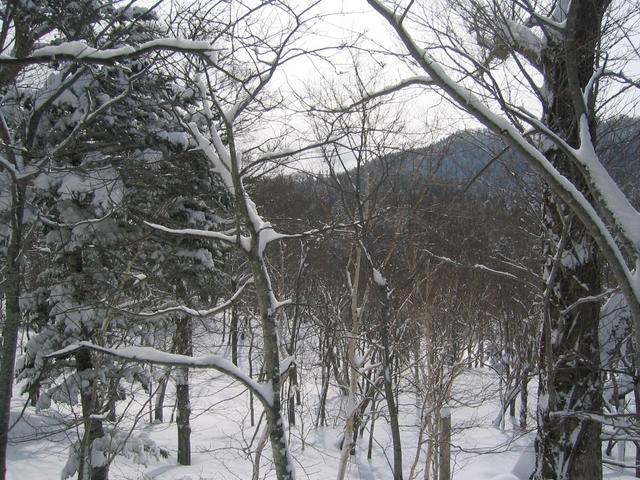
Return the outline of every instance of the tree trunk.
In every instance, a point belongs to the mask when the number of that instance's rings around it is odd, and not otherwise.
[[[582,228],[572,223],[567,230],[567,248],[559,255],[580,255],[583,261],[571,267],[561,265],[562,262],[556,262],[556,279],[546,286],[551,295],[543,331],[540,358],[541,363],[538,411],[538,432],[536,443],[537,466],[533,478],[538,479],[557,478],[579,480],[597,480],[602,476],[600,435],[601,424],[592,420],[577,418],[576,414],[583,412],[598,413],[602,411],[599,363],[599,342],[598,338],[599,310],[597,303],[584,303],[565,315],[562,311],[584,296],[600,293],[599,269],[594,242]],[[546,210],[546,218],[553,218],[557,229],[561,223],[560,216],[548,206]]]
[[[430,479],[430,472],[432,468],[433,460],[432,461],[433,455],[433,440],[431,437],[427,442],[427,448],[425,464],[423,479],[428,480]]]
[[[262,453],[267,442],[269,437],[268,432],[268,425],[264,430],[260,438],[256,448],[255,456],[253,464],[253,469],[252,480],[259,480],[260,472],[260,462],[262,457]]]
[[[191,465],[190,422],[190,417],[191,411],[189,387],[189,372],[188,368],[177,368],[175,373],[176,379],[176,396],[177,410],[176,421],[178,433],[178,463],[182,465]],[[192,323],[190,317],[185,317],[178,320],[176,328],[176,350],[178,354],[189,356],[193,355],[192,330]]]
[[[402,452],[399,423],[398,418],[398,410],[393,387],[391,365],[392,361],[389,344],[389,335],[387,323],[385,323],[390,319],[386,318],[384,320],[382,340],[383,346],[384,392],[389,414],[391,432],[392,436],[393,450],[393,480],[402,480],[403,476],[402,463]]]
[[[99,411],[96,404],[96,385],[94,380],[95,374],[90,351],[86,349],[82,349],[75,354],[77,371],[82,381],[81,392],[81,402],[84,427],[84,433],[81,443],[80,465],[78,471],[78,479],[84,478],[88,480],[108,480],[109,462],[109,452],[103,450],[104,459],[99,461],[100,455],[94,450],[96,441],[104,436],[103,422],[100,415],[96,415]],[[103,447],[107,445],[99,445]]]
[[[264,345],[264,361],[266,381],[270,384],[272,395],[272,403],[264,406],[269,427],[269,435],[276,472],[277,480],[291,480],[294,474],[292,461],[290,457],[285,429],[285,423],[282,416],[281,393],[280,364],[276,312],[272,303],[273,295],[269,276],[264,261],[258,251],[258,245],[252,245],[252,251],[249,258],[254,276],[256,294],[260,311]],[[253,239],[257,243],[257,235]]]
[[[154,419],[159,422],[163,422],[164,402],[166,394],[166,390],[168,382],[170,376],[171,368],[167,367],[165,370],[165,374],[160,378],[159,382],[158,391],[156,395],[156,398],[154,410]]]
[[[113,378],[109,380],[108,399],[108,406],[107,420],[111,422],[116,422],[116,403],[118,399],[119,393],[119,378]]]
[[[403,476],[402,465],[402,452],[398,416],[398,411],[395,400],[391,378],[391,372],[388,366],[386,366],[384,375],[385,379],[384,381],[385,397],[389,412],[390,422],[393,444],[393,476],[394,480],[402,480]]]
[[[532,479],[548,479],[597,480],[602,478],[601,424],[593,420],[577,418],[581,412],[600,413],[602,409],[599,364],[599,306],[596,302],[584,303],[569,311],[565,310],[581,298],[601,293],[600,268],[595,241],[565,206],[547,193],[544,205],[544,217],[547,233],[545,275],[547,293],[540,359],[541,363],[538,411],[538,432],[536,440],[536,468]],[[545,112],[545,123],[575,148],[579,144],[577,119],[583,106],[581,89],[585,88],[594,71],[603,13],[609,4],[609,0],[593,0],[586,2],[571,2],[564,41],[548,44],[543,53],[546,88],[552,98]],[[547,158],[578,188],[587,193],[586,182],[580,170],[559,150],[551,149],[546,152]]]
[[[438,480],[450,480],[451,476],[450,461],[450,451],[451,429],[451,418],[450,411],[447,407],[441,410],[440,425],[439,452],[439,471]]]
[[[237,307],[235,303],[231,305],[231,317],[229,330],[230,330],[229,334],[231,346],[232,359],[232,363],[238,367],[238,316]],[[231,285],[231,291],[236,291],[237,287],[237,282],[234,280],[232,280]]]
[[[253,379],[253,356],[254,338],[253,331],[249,323],[250,339],[250,343],[248,353],[249,377]],[[250,424],[252,427],[255,426],[255,419],[254,398],[253,390],[249,390]],[[250,317],[247,322],[251,322]]]
[[[319,402],[317,418],[315,425],[317,429],[320,426],[326,426],[326,401],[328,393],[330,374],[330,366],[328,363],[328,357],[325,353],[324,341],[322,341],[320,346],[322,354],[321,365],[321,389],[319,397]]]
[[[522,430],[526,430],[527,426],[528,406],[528,368],[523,368],[521,373],[520,382],[520,414],[519,425]]]
[[[376,410],[376,400],[375,395],[372,399],[370,413],[371,417],[369,437],[368,442],[367,455],[367,459],[370,460],[372,459],[372,453],[374,437],[374,433],[375,421],[377,417]]]
[[[295,411],[296,401],[296,397],[299,398],[298,384],[297,379],[297,369],[294,364],[290,369],[289,374],[288,391],[287,398],[288,420],[290,426],[294,426],[296,423]]]
[[[640,377],[636,376],[634,380],[635,386],[634,391],[634,395],[635,411],[640,413]],[[635,463],[636,467],[635,470],[635,477],[640,479],[640,442],[636,441],[635,444],[636,453],[635,456]]]
[[[21,274],[19,257],[22,245],[22,227],[25,197],[25,187],[20,183],[13,182],[12,187],[12,213],[10,222],[11,230],[11,237],[8,245],[5,272],[5,284],[6,310],[5,324],[2,333],[2,356],[0,360],[0,479],[4,480],[6,473],[6,453],[8,441],[8,433],[10,418],[10,411],[17,345],[19,328],[21,323],[21,313],[19,301],[20,296]]]

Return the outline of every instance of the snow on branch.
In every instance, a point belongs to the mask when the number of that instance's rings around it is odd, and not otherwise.
[[[511,273],[499,270],[494,269],[482,264],[468,265],[463,264],[448,257],[438,255],[426,249],[421,249],[430,256],[445,263],[458,267],[481,271],[508,278],[521,282],[524,280],[515,275]]]
[[[638,428],[635,420],[638,416],[634,413],[621,413],[603,414],[587,411],[581,411],[564,410],[560,411],[551,412],[550,416],[555,419],[563,419],[570,418],[584,420],[589,420],[613,427],[615,429]]]
[[[568,315],[572,311],[579,306],[586,303],[599,303],[604,299],[615,293],[620,289],[617,288],[611,288],[613,289],[608,289],[600,294],[587,296],[582,297],[559,313],[564,316]]]
[[[345,134],[311,143],[294,148],[290,148],[266,153],[260,155],[245,166],[241,171],[241,175],[244,175],[258,164],[268,161],[273,161],[286,158],[318,148],[326,145],[329,143],[337,141],[346,135]]]
[[[594,71],[583,91],[583,100],[584,106],[586,111],[589,111],[589,104],[591,99],[594,94],[594,91],[597,85],[598,80],[604,75],[606,64],[606,56],[603,63],[599,68]]]
[[[79,226],[90,224],[96,224],[101,222],[107,219],[112,216],[115,210],[111,209],[108,213],[101,217],[96,218],[92,218],[69,224],[67,223],[59,223],[52,220],[48,218],[43,214],[38,214],[38,219],[44,224],[56,228],[64,228],[73,229]]]
[[[366,93],[363,97],[351,105],[343,107],[345,109],[351,109],[373,99],[392,94],[411,86],[435,86],[435,84],[429,77],[422,75],[415,75],[417,76],[408,77],[393,85],[388,86],[376,91],[370,93]]]
[[[573,157],[587,172],[586,176],[590,187],[600,203],[604,206],[606,212],[610,213],[616,226],[628,242],[632,245],[635,258],[640,258],[640,214],[634,207],[629,200],[603,166],[598,157],[592,140],[587,116],[583,114],[580,120],[580,148],[573,151]]]
[[[540,38],[529,28],[512,20],[505,18],[503,21],[502,29],[505,35],[513,45],[513,47],[533,64],[539,66],[542,56],[542,51],[545,46],[545,42]]]
[[[0,55],[0,66],[15,65],[25,65],[43,63],[54,61],[69,61],[73,62],[110,65],[117,61],[138,57],[152,51],[167,51],[200,54],[210,62],[215,63],[216,59],[216,53],[210,42],[173,38],[150,40],[137,46],[125,46],[107,49],[95,49],[82,40],[66,42],[56,45],[50,45],[36,49],[28,57],[18,58],[6,55]]]
[[[200,238],[204,239],[217,240],[236,245],[238,243],[236,235],[220,232],[196,229],[174,229],[161,225],[145,221],[144,224],[156,230],[164,232],[169,234]],[[242,240],[244,237],[241,237],[241,242]]]
[[[363,241],[360,239],[359,241],[360,247],[365,256],[372,270],[372,274],[374,283],[381,289],[385,290],[387,294],[387,298],[390,298],[392,292],[386,279],[381,271],[376,266],[370,254]]]
[[[227,190],[233,195],[235,194],[235,187],[232,176],[231,160],[228,152],[224,146],[215,128],[211,129],[212,142],[205,137],[195,123],[193,122],[188,124],[188,128],[192,136],[196,141],[199,149],[203,152],[211,164],[214,172],[218,174]]]
[[[294,356],[292,355],[285,358],[280,361],[280,376],[283,377],[288,374],[289,370],[296,365],[296,361]]]
[[[182,305],[174,306],[150,312],[144,312],[134,313],[133,315],[149,318],[164,315],[171,313],[183,313],[195,317],[207,317],[214,315],[223,311],[230,307],[237,299],[241,294],[247,285],[253,283],[253,278],[250,278],[240,286],[232,296],[226,301],[210,309],[204,310],[198,310]]]
[[[108,348],[97,345],[90,342],[82,341],[47,355],[45,358],[57,358],[64,357],[84,349],[100,352],[120,359],[157,365],[203,369],[213,369],[226,374],[241,383],[255,394],[265,406],[271,406],[273,402],[273,397],[268,384],[262,384],[254,380],[239,368],[229,361],[217,355],[211,355],[195,357],[164,352],[150,347],[133,346],[118,348]]]
[[[469,12],[469,17],[465,21],[468,25],[470,30],[476,34],[476,42],[490,53],[490,59],[495,58],[505,60],[508,56],[516,53],[522,55],[533,67],[542,72],[542,53],[546,45],[546,38],[542,37],[532,29],[538,22],[521,23],[515,20],[499,6],[494,4],[492,8],[479,2],[473,4],[474,12]],[[527,10],[531,10],[523,6]]]

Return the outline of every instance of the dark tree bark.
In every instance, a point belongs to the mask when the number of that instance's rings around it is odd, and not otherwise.
[[[528,368],[523,368],[521,372],[520,379],[520,410],[519,425],[522,430],[524,430],[527,428],[528,406]]]
[[[634,381],[634,400],[636,412],[640,412],[640,376],[636,375]],[[640,442],[636,441],[634,443],[636,451],[635,456],[635,465],[636,463],[635,474],[636,478],[640,478]]]
[[[83,381],[83,385],[81,388],[81,398],[82,414],[84,426],[84,434],[82,440],[82,444],[80,462],[78,470],[78,480],[108,480],[109,466],[109,458],[107,458],[104,465],[93,465],[91,461],[92,457],[91,451],[93,447],[94,441],[104,436],[103,423],[97,407],[96,386],[94,379],[95,373],[90,351],[85,349],[77,352],[75,356],[76,362],[76,368]],[[106,451],[104,455],[109,455]],[[84,477],[88,473],[88,478]]]
[[[154,409],[154,420],[159,422],[163,422],[164,402],[166,394],[166,390],[170,374],[170,368],[167,368],[165,374],[160,378],[159,382],[158,391],[156,395],[156,399]]]
[[[329,385],[329,380],[331,375],[330,366],[328,362],[326,351],[329,346],[325,347],[325,340],[326,334],[323,333],[320,340],[321,362],[321,388],[319,396],[319,400],[318,413],[315,424],[316,428],[323,426],[326,426],[326,403]]]
[[[254,336],[249,324],[250,336],[250,342],[248,354],[249,377],[253,379],[253,358]],[[249,390],[250,416],[250,424],[252,427],[255,426],[255,419],[254,396],[253,391]],[[247,320],[250,322],[250,319]]]
[[[5,323],[2,332],[2,356],[0,360],[0,479],[4,479],[6,474],[6,453],[8,441],[8,433],[10,418],[10,410],[18,336],[18,332],[21,322],[21,313],[19,301],[21,280],[20,259],[20,252],[22,245],[22,230],[25,196],[25,187],[22,183],[14,182],[12,186],[12,212],[10,221],[11,231],[11,238],[8,246],[5,273],[5,284],[6,310]]]
[[[398,410],[393,387],[391,366],[388,362],[389,360],[388,345],[386,340],[384,347],[385,351],[384,355],[385,359],[384,372],[384,386],[385,398],[389,412],[390,426],[392,435],[393,447],[393,476],[394,480],[402,480],[403,476],[402,465],[402,451],[398,415]]]
[[[189,387],[189,372],[188,368],[177,368],[175,373],[176,377],[176,394],[177,412],[176,421],[178,433],[178,463],[182,465],[191,465],[191,451],[190,436],[191,432],[190,423],[190,417],[191,411]],[[176,335],[175,340],[177,353],[189,356],[193,355],[192,330],[192,323],[190,317],[185,317],[178,320],[176,327]]]
[[[232,359],[232,363],[237,366],[238,364],[238,316],[237,307],[234,303],[231,307],[231,317],[229,331],[229,339],[231,346]],[[231,282],[231,291],[235,291],[237,288],[237,283],[234,279]]]
[[[376,408],[376,401],[375,396],[372,400],[371,409],[371,417],[369,437],[368,442],[367,455],[367,459],[371,461],[372,455],[373,444],[374,438],[374,433],[375,421],[377,417],[375,412]]]
[[[390,327],[392,323],[391,306],[391,291],[386,284],[380,287],[380,291],[384,300],[381,333],[383,373],[383,380],[385,399],[388,407],[393,447],[393,475],[394,480],[402,480],[403,476],[402,457],[402,451],[398,413],[397,401],[394,390],[393,383],[393,364],[397,357],[391,349],[391,336]]]
[[[568,307],[583,297],[600,293],[600,264],[595,241],[563,204],[547,193],[544,205],[544,216],[547,233],[545,276],[547,284],[547,301],[540,355],[540,381],[538,409],[538,432],[536,440],[536,469],[532,478],[539,480],[553,478],[595,480],[602,478],[601,423],[578,417],[581,412],[598,413],[602,411],[598,331],[600,306],[594,302],[584,303],[567,311]],[[571,2],[564,41],[549,42],[543,53],[543,69],[550,100],[544,115],[545,124],[558,133],[572,146],[578,147],[578,120],[581,113],[589,114],[593,136],[595,140],[595,124],[592,111],[586,113],[581,93],[589,81],[596,67],[596,52],[600,37],[602,16],[609,4],[608,0]],[[587,193],[587,183],[578,167],[556,148],[546,151],[547,158],[582,191]]]

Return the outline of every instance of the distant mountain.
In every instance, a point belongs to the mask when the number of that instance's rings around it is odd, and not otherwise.
[[[393,170],[398,174],[419,175],[429,179],[465,186],[473,180],[473,189],[491,187],[506,187],[510,182],[513,174],[523,176],[529,173],[529,169],[526,163],[522,161],[496,136],[485,130],[470,130],[457,132],[433,144],[418,150],[391,155],[387,161]]]
[[[514,184],[515,179],[531,182],[532,170],[528,163],[515,153],[497,136],[486,130],[472,130],[457,132],[431,145],[420,149],[393,154],[387,157],[384,162],[386,170],[395,175],[417,175],[435,181],[467,187],[474,191],[496,188],[507,188]],[[618,117],[599,125],[598,150],[602,160],[612,176],[627,193],[633,195],[636,191],[640,191],[640,118]]]

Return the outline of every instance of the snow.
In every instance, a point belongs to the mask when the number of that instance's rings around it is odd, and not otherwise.
[[[60,200],[73,200],[81,195],[91,199],[90,204],[95,208],[97,213],[104,214],[122,202],[124,197],[124,188],[115,169],[110,167],[89,170],[82,174],[65,171],[40,173],[33,181],[34,188],[48,192],[54,191]],[[72,214],[69,218],[62,220],[66,223],[75,223],[88,218],[79,218]]]
[[[186,258],[192,258],[198,261],[203,266],[212,270],[215,268],[213,257],[210,251],[203,248],[199,248],[201,249],[191,250],[180,249],[176,252],[176,256]]]
[[[219,175],[224,185],[231,194],[235,194],[235,188],[230,170],[230,160],[224,154],[226,151],[219,137],[214,138],[214,145],[204,136],[197,125],[192,121],[188,127],[197,144],[199,149],[205,154],[211,163],[214,171]],[[218,152],[222,152],[223,157],[221,158]]]
[[[111,478],[170,480],[214,480],[251,479],[253,470],[252,457],[246,449],[256,429],[247,423],[248,396],[240,383],[232,383],[226,376],[207,370],[199,369],[191,374],[192,410],[192,466],[177,466],[175,423],[150,423],[143,411],[135,431],[135,436],[111,467]],[[457,381],[455,389],[464,403],[450,406],[452,425],[452,459],[453,477],[457,480],[527,480],[533,468],[533,435],[508,426],[504,431],[491,427],[491,422],[499,405],[496,375],[487,369],[475,369],[465,372]],[[65,416],[54,412],[36,414],[28,407],[23,419],[10,434],[12,441],[9,447],[8,480],[43,480],[59,476],[68,458],[68,449],[76,434],[58,430]],[[290,454],[298,468],[298,479],[334,478],[340,451],[336,444],[342,430],[338,424],[316,429],[312,425],[292,427]],[[376,437],[372,460],[366,460],[367,436],[356,443],[356,455],[350,459],[347,478],[354,480],[388,479],[391,474],[385,455],[391,455],[391,437],[386,423],[380,418],[376,423]],[[415,453],[417,434],[415,413],[404,413],[401,421],[406,479]],[[276,478],[270,462],[270,448],[266,446],[260,473],[270,479]],[[300,386],[304,400],[309,402],[316,389],[315,382],[310,378]],[[621,472],[605,468],[605,479],[622,480],[633,478]],[[12,404],[12,423],[23,408],[22,399],[15,398]],[[330,397],[329,409],[337,409],[343,397],[338,394]],[[111,433],[114,443],[120,442],[127,427],[123,424],[119,433]],[[402,394],[400,405],[409,405],[415,401],[412,395]],[[628,448],[626,462],[633,463],[634,448]],[[161,447],[169,452],[169,459],[155,454]],[[535,405],[535,389],[531,390],[530,405]],[[426,445],[421,454],[420,465],[424,463]],[[307,406],[312,410],[315,404],[311,403]]]
[[[135,279],[134,284],[135,285],[139,283],[140,282],[144,281],[147,277],[148,276],[143,273],[138,273],[133,275],[134,279]]]
[[[148,226],[159,231],[175,235],[196,237],[201,238],[215,240],[219,240],[227,243],[236,244],[236,237],[225,233],[205,230],[193,229],[174,229],[157,224],[145,221],[144,223]]]
[[[262,256],[266,247],[272,242],[287,238],[291,238],[293,235],[282,234],[275,231],[272,226],[268,223],[264,223],[261,228],[258,232],[259,240],[259,245],[258,252],[260,256]]]
[[[597,155],[590,134],[588,118],[583,114],[580,121],[580,148],[573,151],[576,160],[586,168],[588,181],[593,185],[598,199],[612,215],[617,226],[633,246],[636,254],[640,253],[640,214],[633,206],[603,166]]]
[[[383,288],[387,286],[387,282],[386,280],[379,270],[375,268],[373,268],[373,278],[374,282],[378,287]]]
[[[65,42],[57,45],[48,45],[34,50],[30,57],[35,58],[66,58],[82,60],[97,60],[101,61],[114,60],[132,56],[139,53],[151,50],[178,50],[196,52],[210,53],[214,52],[213,46],[208,41],[197,41],[182,39],[171,38],[151,40],[135,47],[128,45],[116,48],[104,49],[97,49],[90,46],[83,40]],[[12,57],[4,56],[0,59],[9,60],[13,59]],[[209,59],[215,59],[215,54],[212,55]]]
[[[170,144],[185,150],[189,147],[189,136],[184,132],[174,132],[162,131],[157,133],[158,137],[166,141]]]
[[[534,55],[535,59],[539,61],[542,55],[542,51],[544,47],[544,41],[535,34],[532,30],[525,26],[511,20],[505,19],[505,24],[503,27],[508,38],[514,42],[517,48]]]

